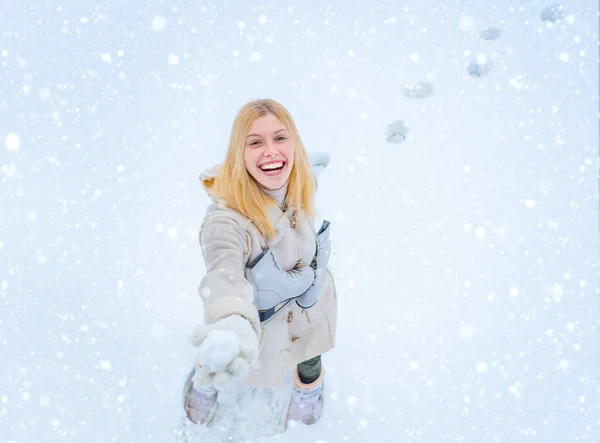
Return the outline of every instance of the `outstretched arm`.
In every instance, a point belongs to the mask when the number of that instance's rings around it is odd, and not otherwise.
[[[253,288],[250,282],[245,278],[244,267],[244,258],[250,249],[249,239],[246,233],[238,223],[232,219],[224,217],[214,217],[205,221],[200,233],[200,243],[207,272],[200,283],[199,292],[204,303],[205,322],[209,324],[233,314],[240,315],[248,320],[258,335],[260,332],[260,323],[257,310],[253,303],[254,297]]]
[[[233,220],[226,217],[214,217],[204,222],[200,235],[200,242],[206,267],[206,274],[200,284],[199,291],[204,303],[205,325],[195,330],[191,342],[199,348],[193,382],[195,386],[210,384],[223,387],[232,377],[244,378],[258,357],[261,328],[257,310],[253,303],[253,287],[244,275],[244,259],[250,247],[246,232]]]

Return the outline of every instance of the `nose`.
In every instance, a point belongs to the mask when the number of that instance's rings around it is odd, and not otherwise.
[[[279,153],[275,145],[271,142],[267,142],[265,145],[265,149],[264,154],[266,157],[271,157],[278,154]]]

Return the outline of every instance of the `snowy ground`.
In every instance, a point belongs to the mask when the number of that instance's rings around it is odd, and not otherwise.
[[[546,1],[518,0],[508,2],[417,0],[388,3],[311,1],[280,6],[273,2],[99,2],[37,1],[3,3],[0,48],[0,178],[0,442],[179,442],[184,428],[193,442],[452,442],[600,442],[598,187],[598,4],[590,0],[565,1],[561,9]],[[333,265],[340,301],[338,347],[324,358],[328,370],[326,410],[320,424],[294,427],[279,437],[257,436],[274,432],[274,417],[289,386],[275,392],[240,390],[224,394],[213,429],[182,427],[181,388],[195,352],[186,339],[203,314],[196,288],[204,271],[196,234],[208,200],[197,178],[200,170],[222,160],[234,114],[247,99],[273,97],[291,109],[308,150],[330,152],[331,164],[321,175],[319,202],[322,216],[332,221]]]

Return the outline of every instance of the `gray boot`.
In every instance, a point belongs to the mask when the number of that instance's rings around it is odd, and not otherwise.
[[[283,419],[283,428],[286,429],[290,421],[294,421],[303,423],[307,425],[311,425],[315,423],[320,419],[322,412],[324,400],[324,385],[323,381],[324,377],[324,368],[322,368],[319,378],[312,383],[308,384],[303,384],[300,379],[296,368],[294,376],[294,390],[290,400],[289,406],[285,412]]]
[[[186,380],[184,391],[184,407],[187,416],[193,423],[200,424],[208,424],[213,418],[217,408],[217,390],[211,385],[199,387],[194,387],[192,379],[195,372],[195,368],[189,374]]]

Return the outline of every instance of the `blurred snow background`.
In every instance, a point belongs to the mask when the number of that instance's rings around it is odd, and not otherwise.
[[[181,388],[195,351],[186,343],[191,329],[203,318],[197,288],[204,269],[196,235],[208,201],[198,182],[199,171],[222,160],[235,112],[248,100],[271,96],[292,111],[308,151],[327,151],[333,160],[321,176],[318,204],[322,216],[332,221],[335,254],[332,259],[340,303],[338,347],[324,358],[328,368],[327,403],[322,421],[311,427],[298,426],[279,437],[255,437],[269,427],[245,431],[234,427],[204,431],[196,441],[224,441],[349,442],[600,442],[600,414],[598,154],[598,3],[590,0],[485,2],[481,1],[327,2],[161,1],[5,1],[0,7],[0,343],[0,442],[177,442],[182,415]],[[243,400],[257,410],[277,404],[270,393],[256,393]]]

